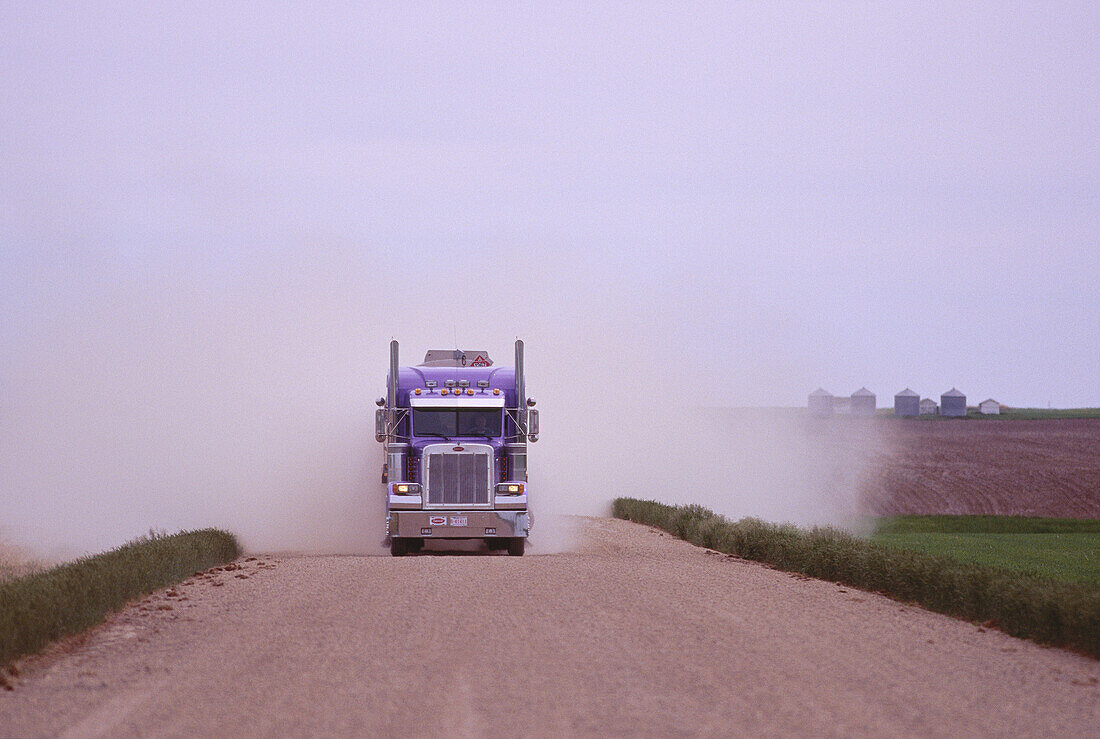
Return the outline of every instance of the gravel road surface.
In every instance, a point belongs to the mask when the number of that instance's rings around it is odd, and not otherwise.
[[[111,736],[457,735],[799,735],[1095,735],[1100,722],[1100,662],[822,581],[802,579],[692,546],[644,527],[616,520],[584,518],[578,552],[543,556],[265,557],[239,562],[240,569],[215,572],[129,607],[101,627],[24,664],[15,691],[0,691],[0,736]]]

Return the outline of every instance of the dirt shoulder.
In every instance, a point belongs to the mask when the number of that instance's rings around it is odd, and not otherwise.
[[[795,577],[700,549],[644,527],[611,519],[584,519],[580,552],[519,558],[474,556],[264,558],[242,563],[242,570],[221,571],[129,608],[67,650],[29,662],[17,690],[0,693],[0,736],[419,734],[760,734],[1088,734],[1100,721],[1100,663],[837,585]]]

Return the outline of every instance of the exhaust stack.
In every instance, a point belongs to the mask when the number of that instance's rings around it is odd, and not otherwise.
[[[524,345],[522,340],[517,339],[515,343],[515,386],[516,408],[515,412],[516,438],[514,442],[506,444],[506,452],[511,479],[527,481],[527,418],[524,375]]]
[[[390,347],[390,370],[387,388],[387,408],[392,410],[396,402],[397,388],[397,381],[399,358],[399,345],[397,340],[391,340]]]
[[[406,467],[409,444],[399,442],[397,435],[397,429],[398,411],[396,406],[399,357],[399,345],[397,340],[391,340],[390,347],[390,371],[387,386],[386,427],[387,434],[386,453],[386,480],[391,481],[403,481],[407,479],[407,471]]]
[[[517,339],[515,343],[515,383],[516,405],[521,410],[525,408],[525,403],[524,368],[523,364],[524,358],[524,345],[522,340]]]

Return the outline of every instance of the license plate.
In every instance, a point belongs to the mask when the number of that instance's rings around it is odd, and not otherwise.
[[[457,527],[466,527],[468,524],[468,516],[451,516],[450,519],[450,526]]]

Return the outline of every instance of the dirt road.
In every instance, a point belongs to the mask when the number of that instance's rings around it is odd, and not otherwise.
[[[460,735],[909,734],[1093,734],[1100,723],[1100,663],[833,584],[801,579],[694,547],[643,527],[615,520],[585,519],[577,553],[539,556],[285,557],[242,561],[243,568],[203,578],[129,608],[77,645],[30,663],[14,692],[0,692],[0,736]]]

